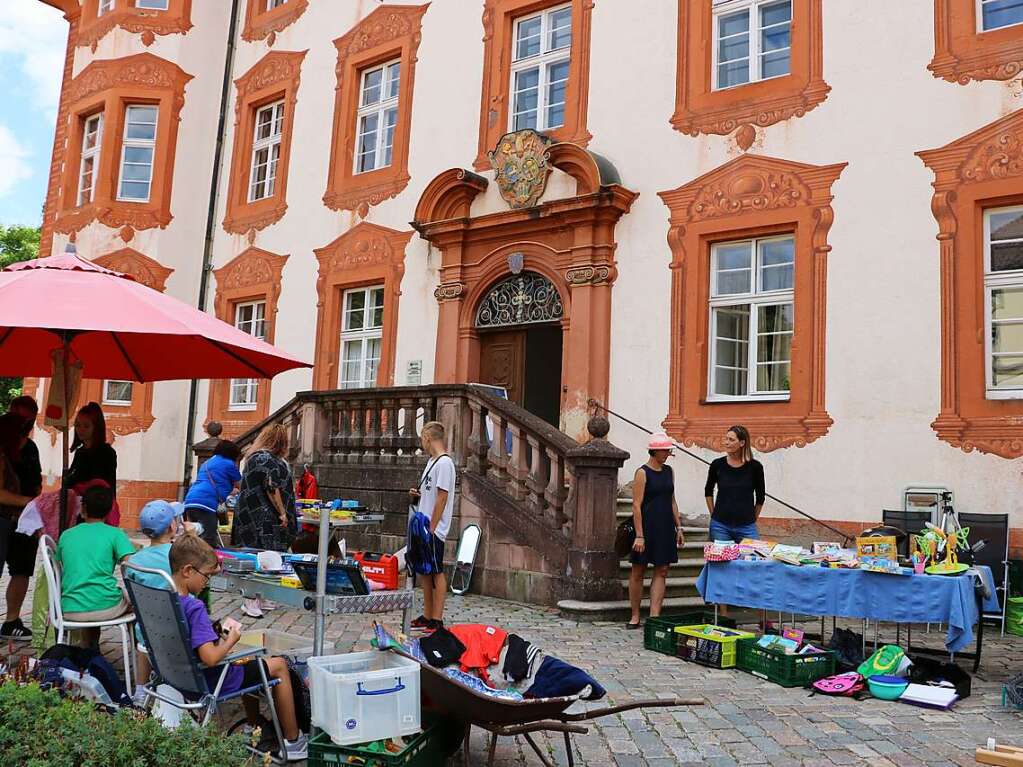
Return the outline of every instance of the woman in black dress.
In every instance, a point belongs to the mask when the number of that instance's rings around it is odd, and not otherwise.
[[[685,542],[675,495],[672,469],[665,463],[672,454],[672,442],[664,433],[653,435],[648,444],[649,460],[635,472],[633,490],[633,518],[637,534],[630,560],[632,564],[629,583],[631,617],[626,628],[635,629],[640,626],[640,613],[644,579],[648,565],[654,567],[650,593],[650,617],[660,616],[669,566],[678,561],[678,548]]]
[[[283,425],[276,424],[266,427],[257,437],[245,462],[232,528],[232,544],[236,546],[283,552],[288,550],[298,533],[293,476],[285,457],[288,449],[288,435]],[[262,610],[271,605],[258,599],[245,601],[242,611],[251,617],[262,617]]]
[[[710,536],[712,540],[740,542],[745,538],[758,539],[757,522],[765,500],[765,485],[763,465],[753,457],[749,432],[745,427],[737,425],[727,431],[722,441],[726,455],[716,459],[710,465],[705,490],[705,497],[708,509],[711,513]],[[713,492],[716,486],[717,490],[716,499]]]

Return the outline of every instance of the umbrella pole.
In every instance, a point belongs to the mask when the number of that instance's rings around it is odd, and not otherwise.
[[[60,499],[60,512],[59,529],[61,534],[67,527],[68,492],[67,477],[69,462],[69,454],[68,433],[70,424],[69,415],[69,383],[68,379],[69,369],[70,343],[66,330],[63,334],[62,367],[63,403],[64,417],[62,433],[62,465]]]

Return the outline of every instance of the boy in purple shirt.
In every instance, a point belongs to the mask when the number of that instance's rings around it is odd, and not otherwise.
[[[207,667],[204,671],[210,689],[214,690],[222,672],[221,664],[241,638],[240,624],[236,621],[226,621],[222,636],[218,634],[212,624],[203,602],[194,596],[205,589],[210,579],[219,569],[219,562],[213,549],[194,533],[181,536],[171,547],[169,557],[171,571],[189,629],[191,645],[200,661]],[[298,727],[290,675],[286,661],[279,657],[267,657],[229,666],[219,693],[225,694],[262,683],[258,663],[264,662],[268,679],[277,679],[280,683],[271,689],[285,740],[284,748],[288,762],[307,759],[307,740]],[[243,702],[249,723],[255,725],[260,721],[258,699],[244,695]]]

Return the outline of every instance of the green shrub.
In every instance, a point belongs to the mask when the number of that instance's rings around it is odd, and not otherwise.
[[[9,681],[0,685],[0,767],[162,767],[166,765],[183,765],[189,767],[236,767],[255,764],[240,737],[226,737],[214,727],[201,729],[188,723],[175,730],[166,729],[156,720],[124,709],[113,716],[98,709],[91,702],[62,698],[53,690],[44,691],[36,683],[21,685]]]

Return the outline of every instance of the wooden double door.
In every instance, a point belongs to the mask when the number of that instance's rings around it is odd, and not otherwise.
[[[560,426],[562,378],[562,329],[559,323],[545,324],[480,332],[480,382],[507,389],[509,399],[556,427]]]

